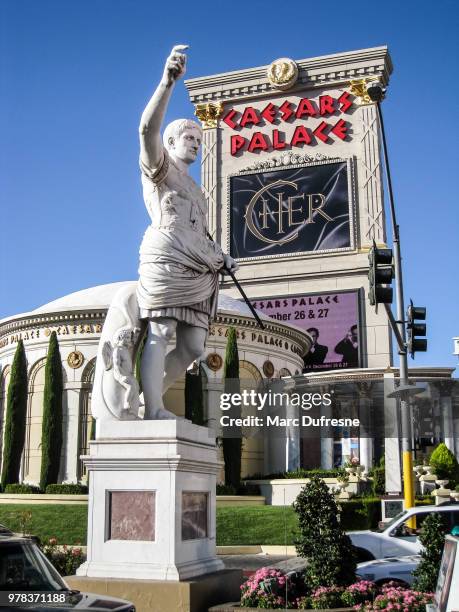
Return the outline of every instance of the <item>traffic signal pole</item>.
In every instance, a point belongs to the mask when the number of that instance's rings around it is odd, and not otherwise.
[[[396,323],[398,332],[396,340],[401,340],[403,347],[399,345],[399,367],[400,387],[408,386],[408,364],[406,338],[406,330],[404,322],[405,313],[403,289],[402,260],[400,244],[400,233],[396,218],[391,177],[383,118],[380,106],[380,101],[376,101],[377,114],[382,137],[383,152],[389,195],[389,202],[391,221],[394,261],[396,308],[397,318]],[[412,450],[411,446],[412,440],[412,427],[409,402],[409,397],[402,394],[400,398],[400,402],[402,429],[403,488],[405,507],[410,508],[414,506],[414,487]],[[414,528],[415,524],[409,526]]]

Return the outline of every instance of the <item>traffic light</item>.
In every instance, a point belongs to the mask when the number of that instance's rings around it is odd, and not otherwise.
[[[369,252],[369,271],[368,275],[369,281],[369,301],[372,306],[382,303],[390,304],[393,300],[393,291],[392,287],[382,285],[389,285],[394,277],[393,273],[392,260],[393,259],[392,250],[387,248],[377,248],[375,242]]]
[[[427,351],[427,338],[419,338],[416,336],[426,336],[426,324],[416,322],[416,320],[426,320],[426,308],[414,306],[411,299],[407,311],[407,349],[413,359],[415,352],[423,352]]]

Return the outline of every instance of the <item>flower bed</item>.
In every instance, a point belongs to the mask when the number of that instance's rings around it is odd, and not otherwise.
[[[225,606],[216,606],[212,611],[217,612],[229,610],[284,609],[313,610],[347,610],[351,608],[365,612],[371,612],[377,610],[408,610],[412,612],[424,612],[426,604],[431,603],[433,599],[433,593],[423,593],[399,586],[395,583],[390,583],[378,587],[374,582],[362,580],[345,587],[332,586],[309,589],[302,574],[287,575],[280,570],[273,568],[261,568],[241,586],[241,600],[239,605],[229,604]]]

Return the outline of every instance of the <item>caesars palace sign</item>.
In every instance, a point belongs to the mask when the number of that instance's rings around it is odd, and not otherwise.
[[[336,115],[340,115],[349,111],[352,106],[352,95],[346,91],[336,98],[329,95],[322,95],[316,100],[308,98],[301,98],[298,103],[292,103],[287,99],[279,104],[269,102],[261,111],[249,105],[241,111],[230,109],[221,120],[234,131],[238,132],[242,128],[253,128],[254,132],[249,139],[239,134],[232,134],[230,140],[230,153],[234,156],[246,151],[252,153],[263,151],[283,150],[287,148],[298,147],[305,145],[314,145],[318,141],[325,143],[332,143],[335,139],[344,140],[348,137],[348,123],[341,117],[335,121]],[[290,123],[296,120],[301,121],[295,128],[292,136],[287,141],[281,130],[277,128],[262,132],[258,129],[260,125]],[[309,118],[323,118],[313,127],[309,127],[303,123]],[[334,115],[333,121],[323,119]]]
[[[351,140],[351,122],[344,116],[353,112],[355,95],[345,90],[334,95],[324,94],[319,96],[264,101],[257,107],[250,105],[227,109],[221,120],[227,130],[231,157],[240,157],[248,153],[257,154],[275,151],[281,152],[282,160],[271,160],[266,164],[255,164],[255,170],[246,169],[228,176],[229,212],[229,249],[232,257],[240,259],[350,250],[354,247],[352,160],[350,156],[343,158],[320,154],[315,160],[304,154],[291,153],[292,149]],[[293,60],[283,58],[272,63],[268,70],[268,79],[277,89],[289,89],[298,79],[298,67]]]

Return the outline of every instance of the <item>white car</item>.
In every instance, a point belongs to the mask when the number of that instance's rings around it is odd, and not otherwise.
[[[417,567],[421,559],[421,555],[410,555],[412,556],[392,557],[357,564],[357,576],[363,580],[369,580],[374,582],[379,585],[392,581],[396,582],[403,586],[411,586],[414,580],[413,572]]]
[[[423,548],[419,540],[418,535],[424,519],[433,512],[440,513],[446,518],[447,532],[451,532],[454,526],[459,526],[459,504],[449,503],[436,506],[420,506],[403,511],[390,521],[383,524],[381,528],[370,530],[349,532],[348,534],[357,550],[357,556],[359,562],[385,558],[419,554]],[[412,529],[406,523],[411,517],[416,517],[416,529]]]

